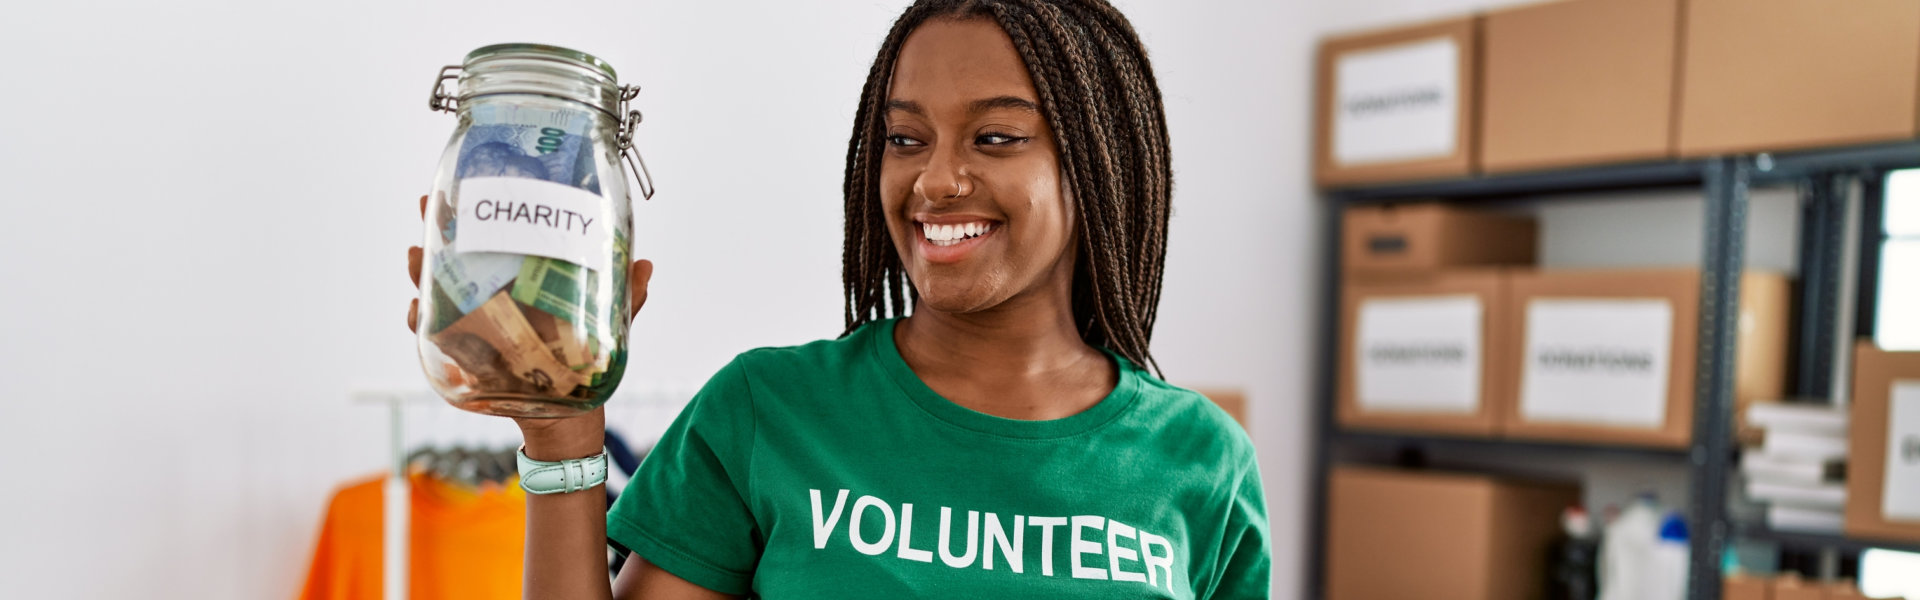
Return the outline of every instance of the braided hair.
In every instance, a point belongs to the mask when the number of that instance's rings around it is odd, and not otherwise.
[[[880,194],[880,171],[884,151],[885,109],[893,73],[904,40],[920,25],[934,18],[991,18],[1007,33],[1024,62],[1038,94],[1043,115],[1058,138],[1062,179],[1075,204],[1078,256],[1072,289],[1072,310],[1081,338],[1089,345],[1108,348],[1137,365],[1157,367],[1148,348],[1161,290],[1172,179],[1164,104],[1143,45],[1126,17],[1104,0],[918,0],[892,25],[863,88],[847,154],[844,187],[846,201],[843,275],[848,333],[868,322],[906,314],[917,294],[890,239]]]

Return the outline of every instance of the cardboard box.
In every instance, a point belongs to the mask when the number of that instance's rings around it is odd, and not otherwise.
[[[1322,186],[1467,176],[1473,172],[1477,79],[1478,19],[1464,18],[1429,24],[1335,38],[1322,42],[1317,60],[1315,150],[1316,182]]]
[[[1325,572],[1326,600],[1532,600],[1543,588],[1550,546],[1559,534],[1561,510],[1581,503],[1576,486],[1522,484],[1473,475],[1412,472],[1337,466],[1330,472]]]
[[[1392,275],[1434,271],[1442,268],[1533,264],[1537,253],[1538,223],[1530,217],[1471,210],[1440,203],[1413,203],[1348,207],[1342,215],[1342,266],[1347,274]]]
[[[1903,600],[1899,597],[1872,599],[1865,595],[1850,581],[1827,584],[1826,600]]]
[[[1691,438],[1695,408],[1700,275],[1698,269],[1657,269],[1653,270],[1584,270],[1517,272],[1511,277],[1511,307],[1516,313],[1507,372],[1514,376],[1498,401],[1503,433],[1509,437],[1683,448]],[[1742,277],[1734,385],[1738,404],[1783,394],[1790,285],[1780,274],[1749,272]]]
[[[1772,600],[1827,600],[1827,586],[1822,584],[1807,582],[1794,575],[1783,575],[1772,580],[1770,592]]]
[[[1505,273],[1496,268],[1441,272],[1391,280],[1349,280],[1342,294],[1337,389],[1337,420],[1345,428],[1435,432],[1489,437],[1499,432],[1494,387],[1505,380],[1495,369],[1508,363],[1505,328],[1510,326]]]
[[[1844,529],[1849,536],[1868,539],[1920,541],[1920,352],[1886,352],[1872,345],[1871,341],[1861,341],[1856,348],[1851,409],[1847,499]]]
[[[1687,157],[1851,144],[1914,137],[1920,124],[1916,98],[1920,85],[1920,4],[1909,0],[1849,0],[1841,4],[1827,0],[1687,0],[1677,150]]]
[[[1237,389],[1213,388],[1192,388],[1197,392],[1211,400],[1231,416],[1244,429],[1248,428],[1250,422],[1247,410],[1247,400],[1244,392]]]
[[[1672,120],[1679,28],[1679,0],[1568,0],[1492,12],[1484,18],[1479,168],[1486,174],[1603,163],[1662,159],[1672,157]]]
[[[1771,596],[1771,580],[1750,575],[1740,574],[1728,575],[1723,580],[1723,600],[1773,600]]]

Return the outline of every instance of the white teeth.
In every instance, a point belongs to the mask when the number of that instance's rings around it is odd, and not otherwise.
[[[927,240],[936,244],[944,246],[954,244],[964,239],[986,234],[993,228],[990,222],[973,222],[954,225],[922,224],[923,233]]]

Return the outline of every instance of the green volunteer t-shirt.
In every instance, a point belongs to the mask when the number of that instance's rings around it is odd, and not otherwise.
[[[1226,413],[1195,393],[1167,384],[1118,357],[1119,385],[1098,404],[1074,416],[1048,421],[1010,420],[970,410],[938,396],[903,362],[893,340],[894,320],[866,325],[843,339],[745,352],[714,376],[676,420],[623,491],[608,517],[609,540],[675,575],[714,591],[773,599],[1028,598],[1266,598],[1270,594],[1267,518],[1252,445]]]

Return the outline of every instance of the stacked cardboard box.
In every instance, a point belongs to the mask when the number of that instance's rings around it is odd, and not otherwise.
[[[1723,600],[1868,600],[1851,581],[1812,582],[1804,580],[1793,574],[1770,576],[1743,574],[1734,574],[1723,579]],[[1879,600],[1902,600],[1898,598],[1884,598]]]
[[[1473,17],[1342,37],[1325,41],[1317,58],[1316,183],[1327,186],[1399,180],[1456,177],[1472,174],[1474,119],[1476,112],[1479,19]]]
[[[1850,464],[1844,529],[1848,535],[1870,539],[1920,541],[1920,352],[1887,352],[1863,341],[1856,347],[1851,412]]]
[[[1344,214],[1342,261],[1346,284],[1342,291],[1338,375],[1338,420],[1346,427],[1488,436],[1497,434],[1496,398],[1506,346],[1506,285],[1508,268],[1533,262],[1538,226],[1529,218],[1460,209],[1439,203],[1351,208]]]
[[[1920,125],[1915,94],[1920,90],[1920,4],[1909,0],[1849,0],[1841,4],[1825,0],[1688,0],[1685,4],[1684,66],[1679,103],[1678,152],[1684,156],[1776,151],[1914,137]]]
[[[1484,436],[1496,435],[1498,418],[1493,399],[1501,376],[1496,370],[1505,358],[1506,274],[1500,269],[1465,269],[1386,280],[1349,281],[1343,293],[1337,413],[1340,423],[1352,428],[1418,431]]]
[[[1212,401],[1231,417],[1244,429],[1250,425],[1250,419],[1246,394],[1241,389],[1223,388],[1193,387],[1192,389]]]
[[[1678,0],[1571,0],[1496,11],[1485,16],[1479,166],[1489,174],[1589,164],[1665,159],[1673,156],[1672,119],[1680,13]]]
[[[1441,22],[1327,39],[1321,46],[1317,71],[1316,183],[1328,187],[1685,157],[1780,151],[1906,139],[1920,135],[1920,3],[1901,0],[1568,0],[1501,10]]]
[[[1518,349],[1509,355],[1509,371],[1516,374],[1502,397],[1502,431],[1512,437],[1684,448],[1691,439],[1695,407],[1701,273],[1696,269],[1653,269],[1649,270],[1557,270],[1515,274],[1510,285]],[[1783,275],[1749,271],[1741,279],[1734,394],[1739,402],[1778,397],[1783,391],[1789,284]]]
[[[1532,218],[1484,211],[1469,210],[1439,203],[1388,204],[1351,208],[1342,215],[1342,267],[1347,274],[1358,278],[1377,279],[1400,276],[1430,274],[1447,269],[1531,265],[1535,262],[1538,234],[1538,223]]]
[[[1536,253],[1538,226],[1529,218],[1435,204],[1350,207],[1343,218],[1342,262],[1345,281],[1340,308],[1336,415],[1348,428],[1680,447],[1692,439],[1701,281],[1698,269],[1537,270],[1528,268]],[[1742,277],[1734,395],[1741,403],[1783,394],[1789,285],[1783,275],[1753,272]]]
[[[1329,478],[1325,575],[1327,600],[1521,600],[1534,598],[1543,587],[1549,546],[1560,533],[1559,516],[1566,507],[1579,505],[1581,491],[1575,486],[1511,482],[1483,476],[1347,467],[1336,467]]]

